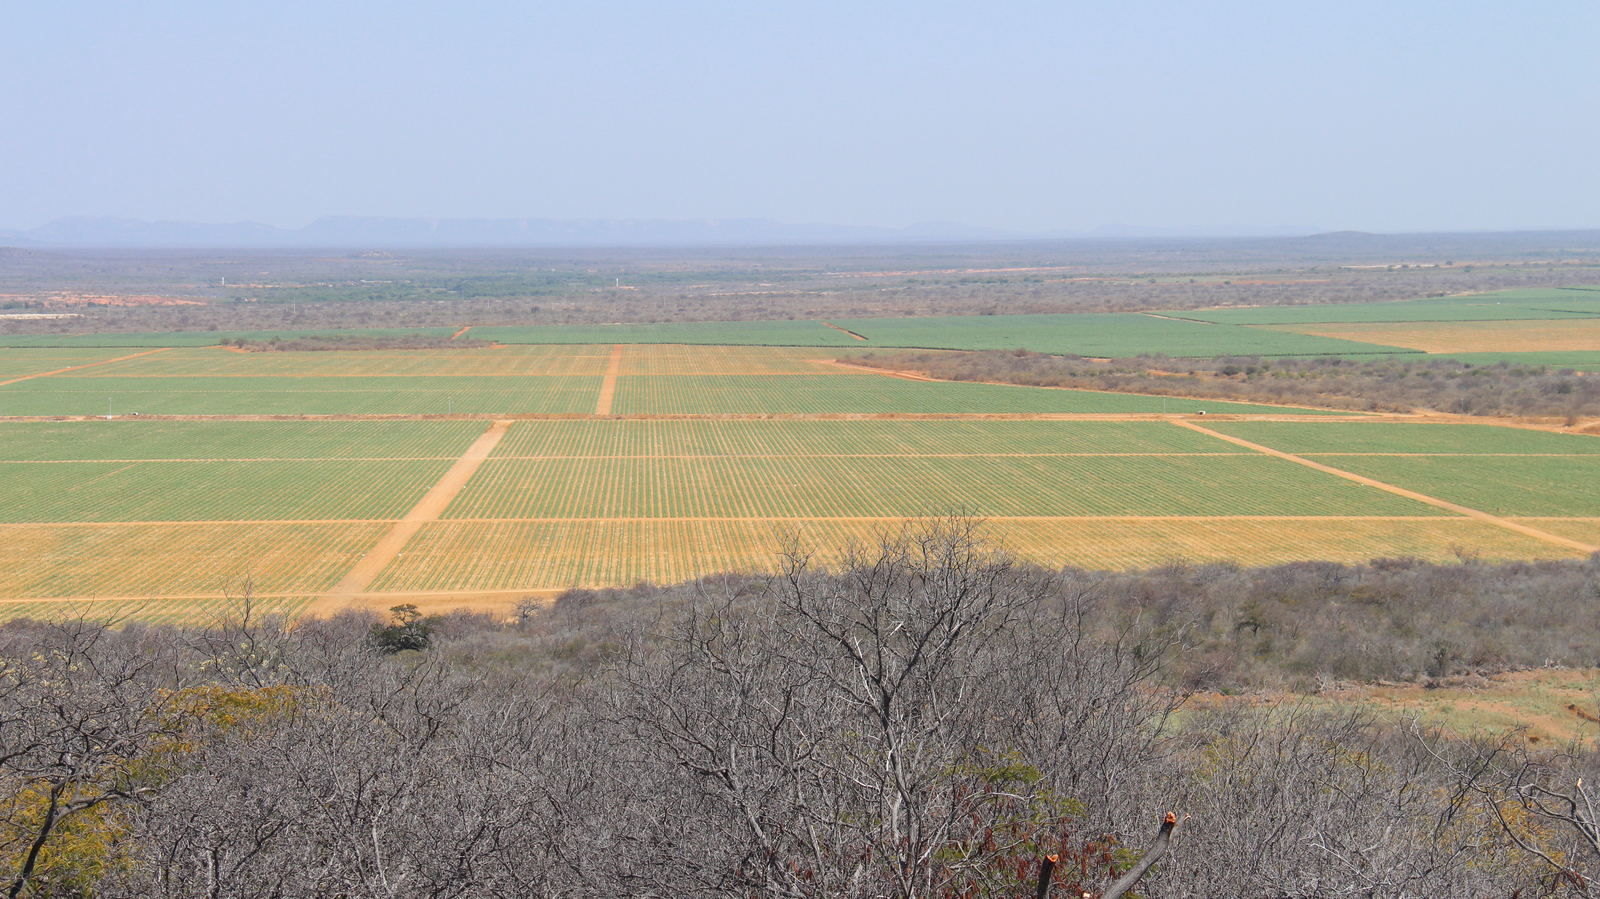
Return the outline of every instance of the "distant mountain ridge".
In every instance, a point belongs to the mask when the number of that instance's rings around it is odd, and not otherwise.
[[[785,224],[766,219],[650,220],[611,219],[457,219],[327,216],[295,230],[248,222],[220,224],[77,216],[58,219],[34,229],[0,231],[0,245],[47,248],[345,248],[377,246],[403,248],[668,246],[749,246],[811,244],[906,244],[1064,239],[1115,239],[1169,237],[1295,236],[1312,233],[1314,228],[1151,228],[1111,225],[1088,232],[1021,232],[948,222],[923,222],[903,228],[817,224]]]
[[[790,225],[764,219],[662,220],[451,219],[327,216],[295,230],[248,222],[221,224],[149,221],[87,216],[57,219],[35,229],[0,231],[0,243],[28,247],[167,248],[299,248],[384,246],[426,248],[467,247],[669,246],[858,243],[905,243],[1026,239],[1028,234],[950,223],[925,223],[903,229],[819,224]]]

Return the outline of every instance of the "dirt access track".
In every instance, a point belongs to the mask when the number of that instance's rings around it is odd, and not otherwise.
[[[386,566],[394,560],[425,522],[437,520],[498,444],[512,423],[508,420],[499,420],[477,439],[418,502],[322,599],[312,604],[305,612],[313,615],[332,611],[356,596],[365,592],[368,585]]]

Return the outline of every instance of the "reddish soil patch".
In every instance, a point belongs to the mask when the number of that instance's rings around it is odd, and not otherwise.
[[[32,295],[0,295],[0,299],[37,300],[55,306],[143,306],[206,305],[208,301],[201,299],[165,296],[135,295],[101,295],[58,292]]]

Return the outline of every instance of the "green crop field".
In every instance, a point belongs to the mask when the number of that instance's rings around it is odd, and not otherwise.
[[[218,345],[222,339],[243,339],[255,341],[265,341],[275,337],[286,340],[303,337],[368,337],[449,336],[456,330],[452,328],[374,328],[370,329],[331,329],[232,331],[148,332],[46,335],[0,335],[0,346],[11,347],[122,347],[145,348],[170,347],[200,347]]]
[[[131,358],[84,371],[84,377],[389,377],[424,376],[531,376],[604,375],[609,357],[608,349],[599,347],[532,346],[467,349],[277,352],[238,352],[219,347],[183,348]]]
[[[1285,408],[1182,398],[960,382],[929,382],[895,378],[872,373],[843,373],[778,377],[710,376],[619,377],[613,414],[912,413],[1178,413],[1268,413],[1289,411]],[[1305,414],[1343,414],[1306,409]]]
[[[1472,508],[1504,516],[1537,517],[1542,516],[1600,518],[1600,437],[1481,425],[1386,423],[1342,427],[1300,422],[1219,422],[1207,425],[1217,431],[1286,452],[1306,455],[1321,463]]]
[[[294,414],[440,414],[448,411],[482,413],[593,413],[601,382],[600,376],[364,377],[291,378],[287,377],[86,377],[55,376],[0,387],[0,415],[92,415],[140,413],[169,415]]]
[[[77,366],[94,365],[128,354],[127,350],[105,349],[62,350],[20,349],[0,349],[0,381],[21,377],[33,376]]]
[[[861,346],[863,342],[818,321],[731,321],[727,322],[649,323],[606,325],[500,326],[473,327],[466,336],[475,339],[492,340],[508,344],[684,344],[782,346]]]
[[[1248,452],[1198,433],[1162,422],[906,420],[810,421],[603,420],[599,421],[526,421],[513,424],[491,458],[750,457],[942,455],[1085,454],[1234,454]]]
[[[863,341],[818,322],[721,322],[590,326],[508,327],[474,327],[468,336],[510,343],[606,344],[725,344],[870,348],[912,348],[977,350],[1025,348],[1040,352],[1103,356],[1130,356],[1145,353],[1205,357],[1223,354],[1316,355],[1408,352],[1402,348],[1335,339],[1175,320],[1142,314],[1108,313],[857,319],[831,321],[834,326],[859,334]]]
[[[1347,454],[1354,453],[1475,455],[1483,454],[1600,455],[1600,437],[1488,425],[1397,423],[1243,422],[1208,422],[1210,429],[1293,454]]]
[[[1432,515],[1435,511],[1422,504],[1366,488],[1266,455],[1241,456],[965,457],[823,457],[489,460],[450,506],[445,518],[741,518],[896,517],[940,514],[958,506],[983,516],[1215,515]]]
[[[0,415],[82,416],[74,421],[0,420],[0,617],[105,609],[149,620],[193,621],[219,612],[248,585],[267,607],[293,613],[341,580],[491,426],[488,421],[205,421],[204,415],[427,413],[553,414],[570,417],[515,421],[446,507],[420,506],[420,529],[369,585],[376,607],[412,600],[407,591],[530,591],[685,578],[727,569],[769,570],[786,535],[798,535],[831,561],[848,541],[867,543],[910,518],[961,510],[989,519],[988,531],[1023,558],[1054,565],[1157,565],[1180,557],[1267,563],[1311,556],[1349,561],[1400,553],[1445,560],[1464,545],[1488,558],[1574,557],[1577,551],[1232,444],[1173,422],[1146,420],[987,419],[965,415],[1325,414],[1324,421],[1204,420],[1204,426],[1478,509],[1537,520],[1551,533],[1589,534],[1600,519],[1600,439],[1485,425],[1394,423],[1344,413],[1139,395],[906,379],[832,364],[862,342],[792,348],[551,344],[453,350],[242,354],[215,347],[180,348],[110,363],[131,350],[0,350],[0,370],[107,363],[0,387]],[[1136,346],[1144,336],[1251,334],[1268,341],[1324,341],[1291,333],[1135,316],[1055,316]],[[951,342],[1009,341],[1003,330],[1032,320],[1030,334],[1062,336],[1035,317],[976,316],[947,325]],[[889,339],[914,340],[936,331],[920,320],[880,320]],[[613,384],[612,415],[688,416],[682,419],[595,417],[603,384]],[[896,418],[717,418],[790,414]],[[816,323],[778,323],[774,330],[796,333]],[[194,420],[152,420],[160,412],[200,417]]]
[[[1319,304],[1299,306],[1271,306],[1170,312],[1171,316],[1200,321],[1238,325],[1346,323],[1498,321],[1583,318],[1600,315],[1600,299],[1593,292],[1551,289],[1547,290],[1507,291],[1463,296],[1374,303]]]
[[[251,421],[144,421],[124,418],[112,421],[96,420],[65,422],[0,422],[0,460],[7,461],[281,459],[456,459],[484,430],[483,422],[403,421],[319,421],[297,422]]]
[[[1318,455],[1317,461],[1445,500],[1501,516],[1600,517],[1600,456],[1392,456]]]
[[[834,323],[868,338],[861,346],[981,350],[1026,348],[1030,351],[1098,357],[1128,357],[1146,353],[1183,357],[1213,357],[1219,355],[1320,355],[1409,352],[1403,348],[1282,332],[1270,332],[1229,325],[1209,324],[1130,313],[1015,315],[842,320]]]
[[[218,461],[214,462],[142,461],[11,462],[0,464],[0,522],[76,522],[398,518],[414,505],[451,464],[449,460],[337,461]]]
[[[1448,354],[1450,359],[1476,365],[1495,365],[1503,362],[1513,366],[1540,366],[1556,371],[1571,369],[1577,371],[1600,371],[1600,351],[1561,351],[1553,352],[1458,353]]]

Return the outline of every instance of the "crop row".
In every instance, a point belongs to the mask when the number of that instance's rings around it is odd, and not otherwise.
[[[344,519],[398,518],[406,513],[452,464],[451,460],[339,461],[189,462],[95,462],[51,463],[17,462],[0,464],[0,522],[71,522]]]
[[[457,458],[486,428],[482,421],[161,421],[124,418],[110,421],[99,419],[64,422],[0,422],[0,461],[58,461],[108,459],[188,459]]]
[[[941,513],[959,507],[980,515],[1027,516],[1139,515],[1432,515],[1430,507],[1268,456],[1020,457],[855,457],[488,460],[448,508],[446,518],[899,517]]]
[[[735,346],[625,346],[619,371],[623,375],[753,375],[837,373],[838,369],[825,362],[840,354],[836,350],[821,348],[742,347]]]
[[[1519,519],[1524,523],[1552,534],[1592,545],[1600,545],[1600,513],[1596,517],[1588,518],[1543,519],[1539,518],[1527,518]]]
[[[1141,453],[1231,453],[1247,451],[1188,429],[1161,422],[1057,421],[1037,420],[763,420],[749,421],[677,420],[524,421],[514,424],[495,450],[495,457],[747,456],[989,454]]]
[[[1206,425],[1211,429],[1295,454],[1344,453],[1538,454],[1600,454],[1600,438],[1578,434],[1565,434],[1489,425],[1376,422],[1217,422]]]
[[[0,527],[0,597],[122,596],[127,597],[196,594],[241,594],[248,585],[254,593],[318,592],[334,585],[390,526],[385,523],[240,523],[219,524],[63,525],[25,525]]]
[[[604,375],[609,353],[602,347],[513,347],[443,350],[391,350],[348,352],[235,352],[215,347],[180,349],[118,362],[95,370],[96,376],[179,377],[353,377],[386,376],[406,377],[573,375]]]
[[[603,325],[503,326],[474,327],[468,336],[510,344],[656,344],[776,346],[847,346],[861,343],[848,335],[815,321],[729,321],[725,322],[692,322]]]
[[[1059,314],[931,317],[838,320],[833,323],[868,338],[861,346],[975,350],[1009,350],[1023,348],[1037,352],[1066,353],[1097,357],[1130,357],[1145,353],[1157,353],[1175,357],[1212,357],[1218,355],[1337,355],[1359,353],[1404,352],[1393,348],[1312,336],[1256,330],[1237,326],[1199,323],[1132,313]]]
[[[814,564],[833,565],[848,545],[868,546],[901,526],[901,522],[845,520],[757,521],[436,522],[425,525],[372,586],[379,591],[553,589],[571,586],[602,586],[646,581],[672,583],[719,571],[771,572],[779,568],[781,553],[796,539],[798,548],[815,550]],[[1226,519],[989,521],[981,529],[985,539],[1025,560],[1047,565],[1113,570],[1189,561],[1231,561],[1259,565],[1283,563],[1310,557],[1353,563],[1384,556],[1411,556],[1439,561],[1453,559],[1456,547],[1480,553],[1482,558],[1561,558],[1573,553],[1467,518],[1427,518],[1406,520],[1250,520]]]
[[[410,590],[547,589],[576,585],[611,585],[647,581],[668,584],[723,571],[771,572],[778,567],[779,556],[790,531],[834,554],[849,541],[866,542],[887,525],[877,522],[438,522],[426,524],[370,588],[379,591]]]
[[[1324,323],[1491,321],[1578,318],[1600,313],[1600,298],[1587,297],[1583,292],[1565,289],[1535,289],[1497,292],[1456,297],[1428,298],[1399,302],[1320,304],[1297,306],[1272,306],[1175,312],[1172,316],[1209,322],[1245,325]]]
[[[258,378],[89,378],[55,377],[28,381],[0,388],[0,415],[75,415],[137,412],[150,414],[432,414],[448,412],[501,413],[558,413],[593,412],[601,381],[599,376],[485,377]]]
[[[0,380],[22,377],[78,366],[89,365],[126,355],[128,351],[107,349],[64,350],[10,349],[0,348]]]
[[[1018,349],[1097,356],[1130,356],[1145,352],[1181,356],[1211,356],[1226,354],[1305,355],[1387,352],[1394,349],[1349,341],[1172,320],[1131,313],[1006,315],[833,320],[840,331],[817,322],[716,322],[596,326],[500,327],[473,328],[470,336],[509,343],[672,344],[713,344],[827,347],[914,347],[936,349]],[[854,338],[844,330],[861,335],[865,340]]]
[[[0,335],[0,346],[15,347],[206,347],[218,345],[219,340],[239,338],[256,341],[264,341],[277,337],[287,340],[297,337],[325,336],[386,337],[426,336],[450,336],[454,328],[422,328],[311,329],[305,330],[140,332],[122,332],[52,335]]]
[[[1181,560],[1192,562],[1233,562],[1256,566],[1315,559],[1355,564],[1377,557],[1414,557],[1439,562],[1455,560],[1458,548],[1477,553],[1484,560],[1562,558],[1574,556],[1575,552],[1468,518],[1378,519],[1278,519],[1191,518],[1148,521],[1111,520],[993,521],[986,526],[990,537],[1024,556],[1040,563],[1108,570],[1149,567]]]
[[[1333,466],[1448,501],[1501,516],[1555,516],[1600,517],[1600,456],[1507,457],[1503,456],[1360,456],[1320,455],[1317,460]]]
[[[180,627],[213,625],[220,621],[238,619],[242,606],[230,598],[204,599],[182,597],[178,598],[144,598],[138,599],[49,601],[0,599],[0,622],[21,619],[52,621],[71,619],[117,623],[135,619],[143,624]],[[313,596],[286,597],[260,597],[251,603],[252,618],[259,621],[263,616],[271,615],[291,619],[298,617],[317,598]]]
[[[714,376],[619,377],[613,412],[669,414],[948,413],[1180,413],[1201,411],[1251,413],[1283,411],[1274,407],[1203,400],[961,382],[923,382],[870,374],[845,373],[762,377]]]

